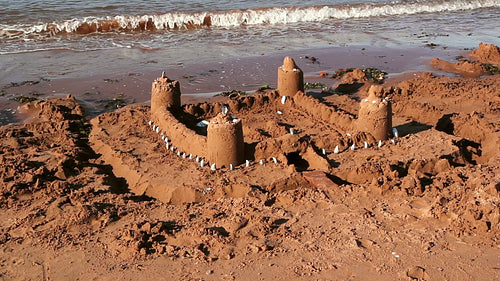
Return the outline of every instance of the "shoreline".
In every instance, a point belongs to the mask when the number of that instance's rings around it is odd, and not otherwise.
[[[49,98],[71,94],[84,104],[90,116],[95,116],[111,109],[102,107],[117,101],[119,105],[133,103],[147,103],[150,98],[151,81],[163,71],[170,77],[180,81],[183,95],[183,103],[207,100],[213,94],[234,90],[252,92],[265,85],[275,88],[276,74],[275,65],[279,64],[284,56],[292,56],[301,65],[305,75],[305,82],[320,82],[328,86],[334,86],[337,80],[319,77],[320,72],[332,73],[341,68],[361,68],[372,67],[387,71],[389,79],[410,72],[431,71],[437,73],[443,73],[431,68],[429,63],[434,56],[446,60],[453,60],[458,56],[464,54],[465,50],[439,47],[431,48],[426,46],[406,48],[392,48],[372,47],[364,45],[355,45],[346,47],[327,47],[288,51],[278,51],[273,53],[240,58],[230,58],[198,63],[172,63],[163,65],[159,62],[142,67],[133,60],[128,61],[127,65],[118,71],[112,68],[100,69],[90,74],[67,78],[62,74],[53,79],[45,79],[43,75],[19,77],[3,75],[0,84],[2,90],[0,110],[0,124],[21,122],[23,118],[18,112],[19,103],[10,99],[21,96],[39,98]],[[12,86],[14,82],[20,86]],[[313,64],[312,57],[316,59]]]

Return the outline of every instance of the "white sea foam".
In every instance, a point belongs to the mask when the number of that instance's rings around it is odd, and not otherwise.
[[[116,31],[128,31],[180,29],[204,28],[209,27],[228,28],[252,25],[279,25],[304,22],[320,22],[332,20],[342,20],[346,19],[406,15],[424,13],[430,13],[451,12],[465,10],[471,10],[483,8],[500,8],[500,0],[480,0],[470,1],[462,0],[444,1],[436,0],[434,1],[419,1],[408,3],[374,4],[331,6],[313,6],[301,8],[297,7],[277,7],[258,9],[239,10],[223,12],[173,13],[167,13],[156,15],[146,15],[132,16],[126,15],[103,17],[88,17],[58,22],[35,24],[30,26],[22,25],[0,26],[0,38],[18,37],[23,34],[47,33],[51,35],[62,33],[82,33]]]

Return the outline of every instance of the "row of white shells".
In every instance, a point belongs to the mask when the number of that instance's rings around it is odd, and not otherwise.
[[[174,153],[179,157],[184,159],[195,160],[195,162],[200,164],[200,167],[204,167],[209,165],[210,163],[203,158],[192,154],[188,154],[177,149],[171,142],[169,138],[165,135],[164,131],[160,129],[160,127],[156,125],[150,120],[148,124],[152,129],[156,133],[161,135],[161,140],[165,142],[166,149]],[[252,165],[252,161],[246,159],[245,163],[245,167],[249,167]],[[217,168],[216,163],[212,163],[210,166],[211,170],[215,171]],[[272,156],[271,161],[276,164],[278,163],[278,159]],[[259,165],[263,165],[268,161],[262,159],[258,163]],[[230,163],[229,170],[234,170],[234,165]]]

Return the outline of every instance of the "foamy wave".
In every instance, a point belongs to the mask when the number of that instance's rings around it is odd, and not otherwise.
[[[261,9],[239,10],[226,12],[186,13],[167,13],[159,15],[127,16],[120,16],[101,18],[90,18],[76,19],[60,22],[46,23],[29,26],[0,26],[0,38],[14,38],[36,36],[40,35],[47,36],[52,36],[60,34],[85,34],[97,32],[113,32],[156,30],[188,29],[214,27],[221,28],[229,28],[250,25],[274,25],[305,22],[320,22],[337,19],[367,18],[372,17],[405,15],[423,13],[429,13],[450,12],[464,10],[470,10],[482,8],[500,8],[500,0],[485,0],[467,1],[463,0],[445,1],[437,0],[435,1],[419,1],[411,3],[398,3],[379,5],[314,6],[302,8],[294,7],[278,7]]]

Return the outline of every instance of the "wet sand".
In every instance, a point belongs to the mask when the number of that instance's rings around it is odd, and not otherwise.
[[[276,87],[277,72],[275,66],[280,64],[285,55],[293,57],[301,66],[305,73],[305,82],[320,82],[332,88],[338,82],[333,79],[318,79],[321,72],[333,73],[340,68],[359,68],[374,67],[388,72],[389,77],[396,77],[404,73],[430,70],[428,63],[432,57],[439,57],[445,60],[453,60],[457,55],[462,55],[467,51],[438,48],[418,47],[403,49],[388,49],[365,46],[356,46],[352,47],[336,47],[270,54],[259,56],[191,64],[158,61],[154,63],[144,64],[133,61],[126,63],[119,70],[115,67],[95,69],[92,66],[92,59],[66,74],[35,72],[23,75],[13,70],[2,74],[0,84],[2,91],[0,98],[0,124],[6,124],[22,120],[23,116],[18,114],[17,108],[19,104],[11,99],[22,96],[40,98],[60,97],[69,94],[76,96],[91,117],[110,110],[115,104],[144,103],[149,101],[152,81],[163,71],[181,83],[183,103],[204,100],[218,93],[235,90],[252,92],[265,85]],[[58,52],[67,53],[69,51],[52,51],[50,57],[62,57]],[[71,60],[66,53],[62,59]],[[318,59],[313,63],[311,58]]]

